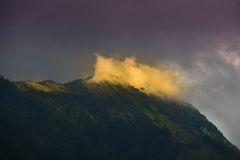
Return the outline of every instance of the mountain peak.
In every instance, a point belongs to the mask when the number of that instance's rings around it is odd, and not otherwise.
[[[36,81],[10,82],[8,86],[0,80],[0,87],[6,86],[4,90],[0,90],[1,100],[0,124],[1,128],[0,138],[2,150],[0,156],[2,155],[8,159],[26,159],[26,157],[33,157],[30,159],[106,159],[111,160],[115,159],[138,160],[150,159],[155,160],[159,159],[168,160],[214,159],[221,160],[229,159],[234,160],[239,160],[240,154],[238,149],[228,141],[218,129],[203,115],[195,108],[188,103],[147,94],[133,87],[106,82],[98,83],[87,83],[85,79],[80,79],[68,83],[62,84],[51,81],[34,82]],[[11,93],[5,91],[11,89]]]

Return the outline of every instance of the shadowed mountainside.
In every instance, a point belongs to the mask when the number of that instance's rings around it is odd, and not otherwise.
[[[11,159],[66,159],[70,160],[81,159],[128,160],[155,160],[159,159],[164,160],[227,160],[240,160],[240,153],[238,149],[228,141],[216,127],[210,122],[196,109],[188,103],[147,95],[136,89],[130,86],[122,86],[105,82],[100,84],[88,83],[84,80],[78,80],[64,84],[57,83],[53,81],[47,81],[37,82],[31,81],[11,82],[1,77],[0,82],[0,159],[6,160]]]

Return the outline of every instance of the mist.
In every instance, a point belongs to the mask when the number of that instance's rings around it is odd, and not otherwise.
[[[123,85],[129,85],[142,91],[145,93],[150,94],[159,95],[157,96],[165,95],[173,97],[180,97],[181,86],[182,87],[180,82],[174,74],[172,70],[165,68],[166,69],[160,68],[155,68],[151,66],[144,64],[138,63],[135,58],[131,57],[126,58],[121,60],[114,58],[101,56],[100,54],[96,54],[96,60],[95,69],[93,77],[88,81],[98,83],[106,81]]]

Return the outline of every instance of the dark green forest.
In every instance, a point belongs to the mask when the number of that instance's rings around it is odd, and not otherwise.
[[[94,160],[98,159],[103,160],[211,160],[240,160],[240,151],[224,137],[222,133],[203,115],[193,106],[185,102],[147,95],[140,91],[130,86],[123,86],[104,82],[100,84],[88,83],[84,80],[78,80],[68,83],[63,84],[52,81],[46,81],[38,82],[30,81],[12,82],[2,77],[0,79],[0,160],[7,160]]]

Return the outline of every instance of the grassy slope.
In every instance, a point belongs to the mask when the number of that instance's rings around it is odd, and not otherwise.
[[[1,87],[0,96],[1,109],[0,116],[1,141],[0,148],[0,159],[98,159],[123,159],[127,160],[142,159],[180,159],[213,159],[222,160],[229,159],[234,160],[240,159],[239,152],[234,146],[227,141],[217,128],[195,109],[186,104],[181,103],[168,100],[163,100],[156,97],[146,95],[130,87],[123,87],[106,83],[99,85],[89,85],[80,80],[63,85],[50,81],[38,83],[39,82],[26,82],[16,83],[18,89],[11,83],[1,78],[0,83]]]

